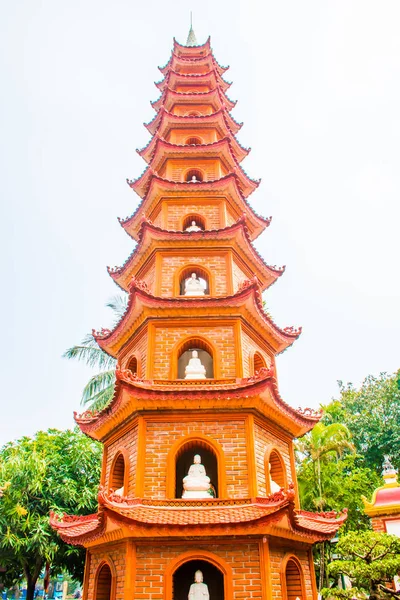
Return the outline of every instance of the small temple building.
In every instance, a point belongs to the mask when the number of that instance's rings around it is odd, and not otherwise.
[[[267,264],[252,244],[271,222],[255,212],[247,199],[260,183],[247,175],[240,164],[249,152],[235,137],[241,126],[230,113],[236,104],[226,95],[230,85],[223,77],[227,69],[217,63],[208,40],[199,46],[191,28],[186,46],[174,41],[171,57],[161,70],[160,97],[152,104],[157,114],[146,126],[152,139],[139,153],[148,165],[140,177],[127,183],[141,198],[137,211],[119,223],[137,245],[122,267],[109,268],[110,277],[129,295],[128,308],[116,327],[93,333],[100,347],[118,360],[114,398],[101,412],[88,411],[74,417],[83,432],[104,446],[98,513],[85,516],[51,515],[51,523],[65,542],[87,548],[83,594],[84,600],[256,600],[315,600],[317,595],[312,554],[312,544],[332,538],[346,517],[345,513],[312,513],[301,510],[297,489],[293,440],[311,430],[322,415],[289,406],[279,395],[275,358],[298,338],[301,329],[279,327],[263,309],[262,294],[281,277],[285,269]]]
[[[371,501],[369,501],[364,497],[362,498],[364,503],[364,511],[370,517],[373,530],[379,532],[387,533],[400,537],[400,485],[397,480],[397,471],[392,465],[389,457],[385,456],[382,473],[384,481],[384,485],[376,489],[373,493]]]

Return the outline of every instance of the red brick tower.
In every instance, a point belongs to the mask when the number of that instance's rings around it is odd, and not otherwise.
[[[284,271],[266,264],[251,243],[270,223],[255,213],[246,200],[259,184],[248,177],[239,164],[248,153],[235,138],[240,126],[229,113],[235,104],[225,94],[230,85],[221,77],[227,69],[216,63],[209,42],[197,46],[192,29],[186,47],[175,42],[171,58],[161,70],[164,77],[157,85],[162,95],[153,105],[157,115],[147,127],[153,138],[139,153],[149,165],[137,180],[127,182],[142,200],[134,214],[120,223],[138,245],[122,267],[108,270],[113,280],[130,295],[126,313],[113,330],[103,330],[95,335],[100,347],[118,359],[116,392],[110,406],[98,413],[87,412],[75,418],[84,433],[105,444],[98,513],[86,517],[52,516],[52,524],[65,541],[87,548],[84,598],[90,600],[186,600],[196,571],[201,569],[211,600],[316,598],[311,549],[314,542],[331,538],[346,516],[301,512],[297,495],[293,439],[310,430],[320,417],[311,411],[294,410],[280,398],[275,375],[275,356],[290,346],[301,332],[292,328],[280,329],[263,310],[261,295]],[[183,480],[198,453],[210,480],[209,496],[202,498],[182,498]]]

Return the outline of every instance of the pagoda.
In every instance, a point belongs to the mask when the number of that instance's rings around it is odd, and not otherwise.
[[[332,538],[346,517],[345,513],[313,513],[301,511],[297,491],[293,440],[311,430],[321,415],[309,410],[293,409],[279,395],[274,358],[297,340],[301,329],[278,327],[263,309],[262,295],[285,271],[267,264],[251,244],[270,224],[270,220],[255,213],[247,199],[260,183],[248,177],[240,164],[249,152],[235,137],[241,126],[230,114],[235,104],[226,94],[230,85],[223,77],[226,70],[214,58],[209,39],[198,46],[192,27],[185,46],[175,41],[169,62],[161,68],[160,97],[152,105],[157,114],[146,126],[151,135],[149,144],[138,152],[148,165],[139,178],[127,183],[141,198],[137,211],[119,223],[137,244],[122,267],[108,269],[115,283],[130,296],[126,312],[114,328],[93,333],[100,348],[117,359],[115,394],[109,405],[99,412],[88,411],[74,417],[83,432],[104,445],[98,513],[84,516],[51,515],[51,523],[64,541],[87,548],[83,594],[84,600],[199,600],[267,599],[304,600],[317,597],[311,545]]]

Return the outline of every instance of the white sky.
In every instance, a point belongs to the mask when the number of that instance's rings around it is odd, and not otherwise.
[[[316,406],[336,395],[338,378],[359,384],[366,374],[398,369],[399,308],[400,88],[400,3],[396,0],[311,0],[164,2],[84,0],[21,0],[3,3],[0,27],[2,93],[0,98],[2,229],[2,394],[0,443],[52,426],[62,428],[72,426],[72,411],[79,408],[80,393],[91,372],[60,357],[66,348],[80,341],[87,331],[109,325],[110,315],[103,303],[118,291],[104,267],[123,264],[133,245],[116,220],[133,213],[139,198],[126,186],[125,177],[136,178],[146,165],[134,151],[150,139],[142,124],[155,114],[148,103],[159,96],[152,82],[162,78],[156,66],[168,62],[174,34],[184,44],[188,32],[189,10],[194,10],[194,27],[199,43],[211,34],[216,59],[231,66],[225,77],[234,82],[228,94],[239,102],[232,115],[245,124],[238,137],[242,144],[253,148],[243,167],[252,177],[264,180],[250,202],[259,213],[274,216],[271,226],[259,239],[256,246],[270,264],[287,264],[287,272],[266,296],[268,306],[279,326],[304,325],[299,341],[278,359],[281,395],[294,406]]]

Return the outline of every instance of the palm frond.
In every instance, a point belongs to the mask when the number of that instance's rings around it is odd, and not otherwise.
[[[112,399],[114,394],[114,384],[112,384],[101,391],[90,399],[90,404],[88,400],[88,404],[90,409],[94,411],[99,411],[106,407]]]
[[[115,370],[103,371],[91,377],[89,381],[86,385],[83,391],[81,400],[81,404],[84,405],[92,404],[100,394],[101,394],[107,389],[111,387],[113,391],[115,380]]]
[[[128,301],[128,295],[121,296],[123,295],[118,295],[111,298],[105,305],[110,308],[115,312],[116,316],[116,320],[119,321],[124,314],[126,310]]]
[[[83,362],[88,366],[92,368],[97,368],[103,370],[108,370],[114,367],[115,369],[116,360],[108,355],[98,346],[96,341],[92,335],[87,335],[80,345],[76,345],[66,350],[63,355],[64,358],[73,359]]]

